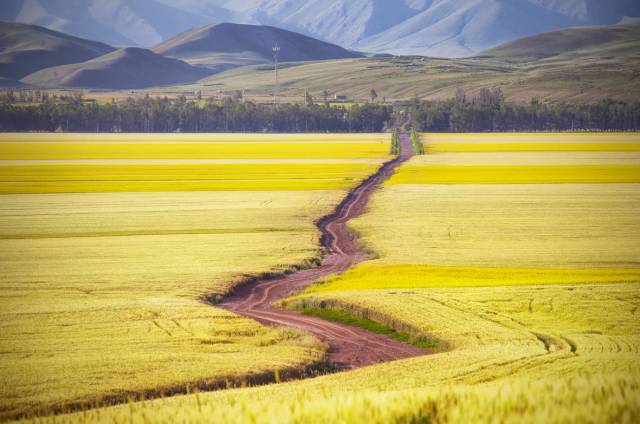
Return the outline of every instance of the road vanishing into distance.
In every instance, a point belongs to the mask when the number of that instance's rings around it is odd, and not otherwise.
[[[392,176],[398,166],[413,156],[412,144],[408,134],[401,133],[401,152],[398,157],[382,166],[378,172],[364,181],[348,195],[336,209],[334,213],[320,220],[317,225],[321,232],[321,243],[326,252],[320,266],[292,273],[280,278],[259,280],[239,287],[233,293],[217,306],[244,316],[252,318],[266,325],[298,328],[315,335],[329,346],[327,359],[337,369],[346,370],[403,358],[425,355],[429,351],[363,329],[322,319],[275,307],[274,303],[301,291],[311,284],[324,277],[345,271],[370,257],[361,249],[355,236],[347,229],[347,222],[363,213],[372,194],[383,182]]]

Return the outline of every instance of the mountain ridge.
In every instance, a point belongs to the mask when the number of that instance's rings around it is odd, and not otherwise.
[[[503,0],[205,0],[52,0],[3,0],[5,4],[0,13],[0,19],[38,24],[87,38],[99,39],[113,45],[132,44],[150,47],[189,29],[216,22],[269,25],[296,32],[347,48],[374,53],[411,54],[446,57],[470,56],[515,39],[566,27],[586,25],[611,25],[626,19],[640,16],[640,2],[627,0]]]
[[[112,46],[101,43],[83,39],[37,26],[10,22],[0,22],[0,76],[12,80],[18,80],[36,71],[50,67],[85,61],[106,54],[115,50]]]
[[[459,89],[471,96],[478,96],[481,89],[500,88],[509,102],[529,102],[533,98],[546,102],[588,102],[606,99],[637,101],[640,90],[640,24],[636,24],[572,28],[522,39],[512,50],[509,43],[471,58],[459,59],[428,58],[415,56],[379,56],[363,59],[305,63],[283,69],[280,74],[281,94],[283,98],[299,99],[305,91],[319,97],[324,92],[342,94],[355,101],[367,102],[372,88],[387,101],[414,99],[441,100],[455,98]],[[243,90],[258,98],[269,95],[273,86],[272,71],[263,66],[247,66],[205,78],[194,85],[170,88],[175,91],[206,89],[214,84],[216,90],[224,92]],[[535,55],[525,49],[529,44],[545,55]],[[602,31],[608,31],[618,35],[601,39]],[[544,38],[544,43],[539,43],[538,38]]]
[[[199,64],[226,68],[251,64],[271,63],[273,59],[273,46],[278,45],[281,49],[279,53],[279,60],[284,62],[355,58],[363,56],[347,50],[339,46],[317,40],[307,36],[271,26],[263,26],[244,24],[222,23],[216,23],[186,31],[150,49],[165,56],[181,59],[193,64]]]
[[[169,58],[159,55],[149,50],[133,47],[129,47],[116,50],[103,56],[84,62],[47,68],[36,72],[21,80],[25,83],[45,87],[65,87],[111,89],[135,89],[193,82],[212,74],[210,69],[195,67],[177,59]]]

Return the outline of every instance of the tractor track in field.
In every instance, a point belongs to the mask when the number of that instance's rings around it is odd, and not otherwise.
[[[347,196],[336,209],[334,213],[318,221],[317,225],[321,232],[321,243],[326,252],[319,266],[296,272],[277,278],[266,278],[257,280],[239,287],[229,296],[216,306],[256,320],[264,325],[294,327],[313,334],[328,345],[328,361],[338,370],[346,370],[398,359],[423,355],[429,351],[359,328],[329,321],[316,317],[303,315],[296,312],[273,307],[274,303],[302,290],[317,280],[332,274],[341,273],[361,262],[369,259],[368,254],[361,249],[356,238],[347,228],[347,222],[363,213],[372,194],[383,182],[392,176],[398,166],[413,156],[412,144],[409,135],[402,133],[401,138],[401,153],[397,158],[385,164],[373,175],[364,181]]]

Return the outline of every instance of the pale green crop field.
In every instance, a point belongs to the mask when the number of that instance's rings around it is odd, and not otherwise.
[[[407,184],[393,180],[375,193],[367,213],[352,223],[366,245],[378,258],[314,286],[286,302],[292,308],[321,307],[338,309],[385,324],[397,330],[432,339],[439,344],[434,355],[397,361],[315,379],[272,386],[184,396],[74,414],[49,420],[55,422],[247,422],[362,422],[373,423],[406,422],[460,423],[475,422],[609,422],[634,423],[640,419],[640,321],[636,318],[640,307],[640,184],[606,182],[593,179],[575,183],[555,180],[524,184],[506,178],[498,184],[475,180],[443,183],[421,180]],[[413,159],[405,167],[455,166],[609,166],[606,177],[615,179],[616,165],[638,165],[635,152],[557,152],[552,148],[547,152],[477,152],[433,154]],[[576,135],[553,135],[562,144]]]
[[[216,155],[215,161],[203,161],[196,150],[181,159],[156,159],[156,145],[181,145],[184,136],[123,136],[124,142],[115,135],[0,135],[0,157],[5,158],[5,138],[33,146],[64,145],[65,159],[45,148],[39,151],[39,161],[0,160],[0,351],[0,418],[49,411],[66,405],[99,403],[105,399],[155,391],[166,392],[212,382],[305,367],[319,360],[326,349],[313,338],[291,330],[271,329],[204,303],[202,296],[227,293],[243,276],[284,270],[318,257],[318,233],[313,221],[331,212],[348,190],[377,169],[387,157],[389,143],[386,135],[345,136],[333,134],[304,136],[240,135],[188,136],[186,142],[199,142]],[[87,162],[79,152],[95,141],[133,147],[131,157]],[[226,150],[215,150],[219,144],[228,149],[257,145],[266,146],[270,159],[225,157]],[[316,159],[298,161],[287,156],[289,146],[304,146]]]

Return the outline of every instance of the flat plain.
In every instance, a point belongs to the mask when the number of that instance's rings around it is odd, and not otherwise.
[[[288,422],[332,421],[359,422],[537,422],[552,420],[558,422],[636,422],[640,414],[640,326],[637,319],[640,284],[640,223],[637,215],[640,187],[637,183],[603,183],[597,178],[579,183],[520,184],[506,178],[499,185],[470,180],[444,184],[421,180],[408,183],[390,180],[374,197],[367,214],[353,222],[353,227],[377,259],[321,282],[284,303],[293,309],[330,308],[379,322],[402,332],[434,341],[438,353],[283,385],[184,396],[86,412],[50,420],[56,422],[84,422],[97,419],[115,422],[178,421]],[[435,153],[412,159],[407,167],[491,165],[637,165],[635,152],[550,152]],[[563,135],[547,135],[564,144]]]
[[[144,394],[178,391],[217,382],[234,381],[274,370],[301,369],[321,359],[325,348],[313,338],[292,330],[269,329],[204,303],[204,296],[224,295],[247,275],[283,271],[318,257],[318,232],[313,222],[332,210],[350,188],[372,173],[387,157],[389,143],[385,135],[298,135],[132,136],[12,134],[0,137],[0,263],[2,345],[0,416],[8,417]],[[294,159],[290,152],[298,148],[316,159]],[[170,146],[170,153],[158,159],[157,146]],[[87,146],[99,146],[94,156],[87,155]],[[115,156],[103,146],[122,147]],[[228,152],[235,150],[245,152],[242,160]],[[19,150],[20,146],[37,146],[34,150]]]
[[[368,213],[353,222],[353,227],[376,258],[345,273],[319,282],[303,293],[286,300],[283,305],[300,310],[318,308],[333,309],[378,322],[413,337],[429,340],[436,346],[434,354],[286,384],[179,396],[48,418],[45,422],[265,422],[454,422],[539,422],[551,420],[558,422],[636,422],[640,416],[640,326],[637,319],[640,284],[640,223],[636,212],[640,201],[639,183],[603,183],[598,176],[578,183],[557,181],[522,184],[507,174],[499,184],[480,180],[437,183],[425,179],[390,181],[374,195]],[[511,151],[497,152],[434,153],[412,159],[405,167],[457,166],[556,166],[613,165],[637,166],[638,155],[632,151]],[[564,143],[563,135],[546,135]],[[633,144],[638,136],[627,135]]]

